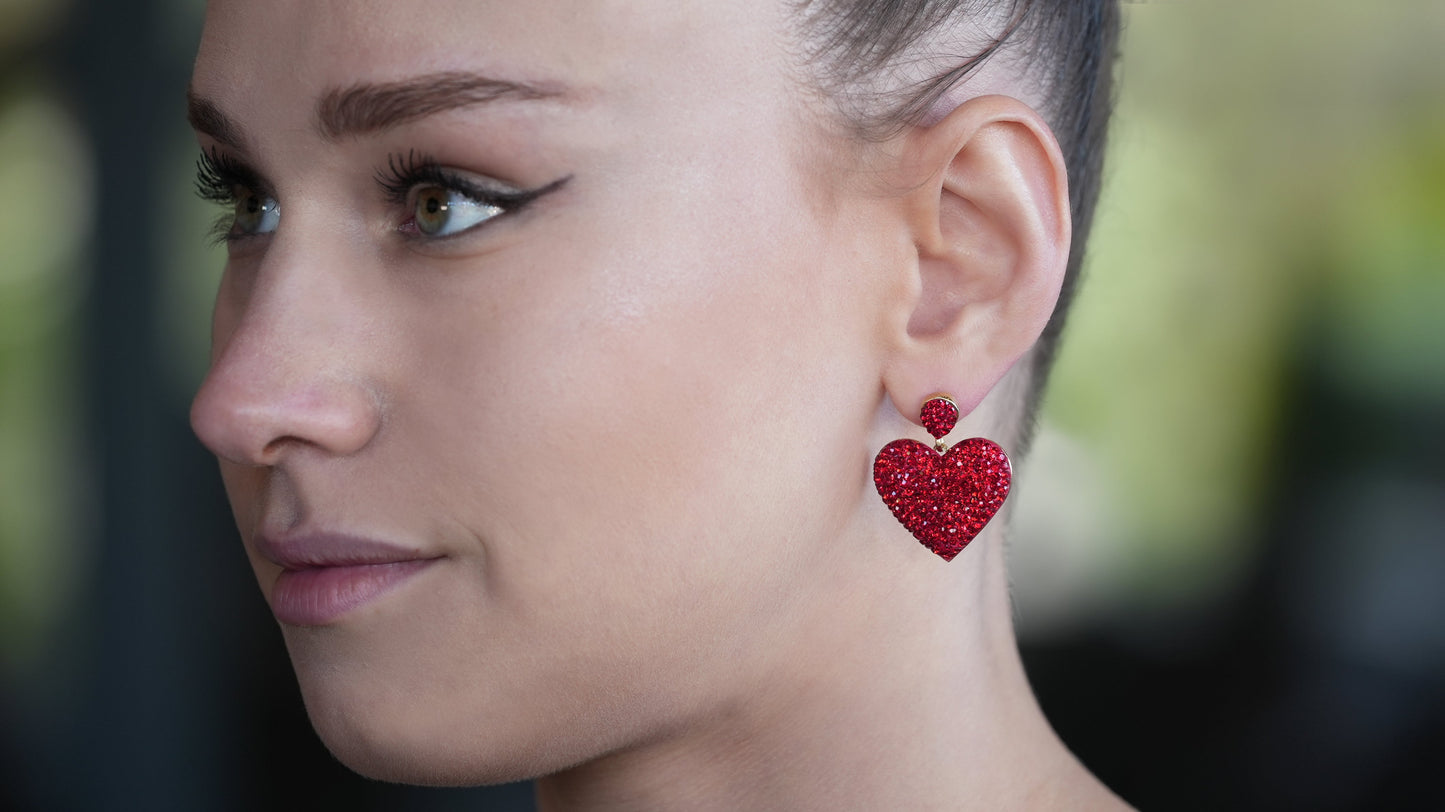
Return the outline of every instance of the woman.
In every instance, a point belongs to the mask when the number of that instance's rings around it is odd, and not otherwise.
[[[231,207],[219,230],[230,252],[215,311],[212,366],[192,408],[195,431],[217,455],[249,558],[282,628],[314,727],[340,760],[369,777],[428,784],[476,784],[536,777],[542,809],[911,809],[1105,807],[1121,805],[1058,742],[1031,697],[1012,638],[1000,516],[954,559],[900,495],[899,469],[877,450],[897,438],[922,438],[921,404],[943,391],[964,417],[947,438],[986,437],[1019,454],[1091,207],[1106,104],[1114,10],[1073,4],[952,4],[636,2],[614,3],[298,4],[212,2],[189,95],[202,152],[201,191]],[[1001,462],[986,485],[999,500],[1009,485]],[[1076,175],[1072,211],[1064,149]]]

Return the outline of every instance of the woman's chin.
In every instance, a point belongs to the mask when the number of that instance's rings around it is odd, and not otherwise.
[[[535,678],[511,668],[499,672],[477,667],[470,679],[457,680],[454,674],[437,677],[443,665],[417,655],[408,669],[388,658],[372,663],[357,655],[348,659],[296,657],[293,645],[293,661],[310,723],[331,754],[345,766],[365,777],[383,781],[432,786],[480,786],[527,780],[554,773],[626,746],[647,714],[634,704],[622,714],[593,687],[559,686],[555,691],[537,691]]]
[[[399,718],[394,712],[378,712],[374,706],[309,695],[305,696],[309,718],[319,737],[334,757],[351,770],[367,778],[389,782],[431,786],[480,786],[531,779],[550,770],[522,748],[508,745],[504,738],[482,729],[468,731],[444,730],[424,720],[426,713],[405,714]]]

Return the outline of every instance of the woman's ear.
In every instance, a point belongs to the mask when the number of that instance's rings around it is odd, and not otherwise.
[[[1067,175],[1060,148],[1042,117],[1024,103],[1006,96],[984,96],[968,100],[932,126],[914,128],[900,135],[905,153],[899,170],[907,175],[906,215],[917,251],[916,282],[910,286],[914,299],[900,310],[884,384],[900,413],[912,419],[925,398],[939,390],[951,394],[964,415],[973,410],[1035,342],[1052,314],[1065,273],[1071,233]]]

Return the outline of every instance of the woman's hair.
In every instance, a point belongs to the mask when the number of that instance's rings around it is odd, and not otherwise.
[[[1031,356],[1031,369],[1023,399],[1019,446],[1026,446],[1032,433],[1035,415],[1074,292],[1099,190],[1107,126],[1112,107],[1112,73],[1120,24],[1117,0],[797,0],[803,21],[802,39],[819,88],[860,138],[883,139],[909,125],[928,121],[951,90],[991,60],[1005,59],[1032,84],[1064,154],[1069,180],[1073,241],[1059,301]]]

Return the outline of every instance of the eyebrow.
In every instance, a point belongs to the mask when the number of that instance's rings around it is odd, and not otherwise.
[[[380,84],[363,83],[325,93],[316,104],[317,129],[326,137],[333,140],[385,130],[413,120],[446,111],[502,100],[525,101],[556,98],[565,94],[562,87],[496,79],[467,72],[441,72]]]
[[[245,146],[246,140],[240,127],[230,118],[212,101],[196,93],[192,87],[187,89],[187,120],[193,129],[229,146],[240,149]]]
[[[467,72],[438,72],[385,83],[361,83],[324,92],[316,104],[314,126],[321,135],[331,141],[383,131],[433,114],[499,101],[530,101],[563,97],[567,92],[559,85],[503,80]],[[187,91],[188,121],[194,129],[232,147],[244,148],[245,140],[242,128],[211,100],[199,94],[192,88]]]

